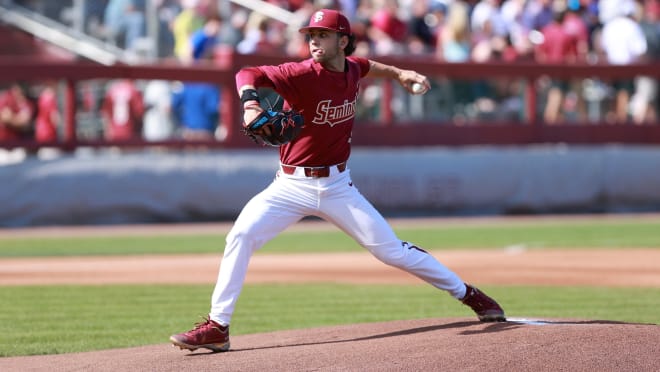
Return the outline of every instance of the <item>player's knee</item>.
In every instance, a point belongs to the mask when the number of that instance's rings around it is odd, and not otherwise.
[[[424,250],[414,245],[404,241],[398,241],[395,243],[387,244],[372,250],[371,251],[379,260],[391,266],[402,268],[406,268],[411,265],[414,261],[418,261],[420,258],[414,258],[413,256],[420,253],[427,254]]]
[[[384,244],[377,247],[371,247],[370,251],[375,257],[384,263],[396,267],[400,267],[405,265],[406,259],[406,253],[402,247],[401,242],[396,241],[392,243]]]
[[[226,236],[226,240],[225,253],[229,250],[240,249],[246,249],[253,252],[259,248],[261,244],[255,238],[254,240],[254,235],[248,232],[240,231],[232,231]]]

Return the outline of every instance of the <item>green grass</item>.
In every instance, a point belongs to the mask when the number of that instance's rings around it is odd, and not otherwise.
[[[186,330],[208,312],[212,285],[114,285],[110,286],[18,286],[0,287],[0,356],[8,356],[61,353],[165,343],[170,334]],[[427,285],[392,286],[386,285],[287,284],[283,285],[246,285],[233,318],[232,334],[237,335],[287,329],[416,318],[473,316],[470,309]],[[647,248],[660,249],[660,219],[609,219],[601,220],[514,221],[505,223],[440,223],[436,226],[394,227],[400,237],[428,249],[500,249],[513,245],[536,249],[606,248],[610,249]],[[528,318],[573,318],[660,324],[660,288],[621,288],[489,286],[483,288],[503,305],[509,317]],[[225,235],[215,234],[151,236],[114,236],[64,238],[22,237],[0,237],[0,257],[90,255],[217,253],[223,251]],[[271,253],[356,251],[362,249],[348,237],[339,231],[288,231],[269,242],[263,251]]]
[[[502,224],[475,224],[420,227],[394,228],[400,237],[427,249],[465,249],[476,248],[499,249],[515,245],[523,245],[528,248],[638,248],[660,248],[660,221],[639,220],[635,221],[621,219],[610,221],[595,220],[591,221],[533,222]],[[0,257],[90,255],[162,254],[185,253],[220,253],[224,247],[225,234],[205,234],[201,235],[147,236],[115,236],[60,238],[0,238]],[[353,240],[338,230],[328,231],[286,231],[267,244],[261,252],[275,253],[316,251],[321,252],[356,251],[361,249]]]
[[[128,286],[28,286],[0,288],[0,356],[11,356],[61,353],[167,343],[169,335],[187,330],[208,311],[211,286],[204,285],[167,286],[132,285]],[[289,284],[285,285],[246,285],[233,320],[232,335],[332,325],[420,318],[473,317],[471,311],[447,295],[426,285],[400,286],[386,285]],[[660,324],[660,289],[568,287],[503,287],[487,286],[483,288],[504,306],[510,318],[570,318]]]
[[[116,236],[44,238],[10,238],[0,239],[0,257],[27,257],[50,256],[78,256],[164,254],[195,253],[214,253],[221,252],[224,248],[224,235],[212,235],[153,236]]]

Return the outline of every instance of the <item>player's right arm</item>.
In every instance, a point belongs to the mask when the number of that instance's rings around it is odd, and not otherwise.
[[[366,77],[377,78],[383,78],[392,79],[398,81],[402,87],[403,87],[411,93],[417,93],[419,92],[414,92],[412,86],[416,83],[421,84],[424,88],[424,93],[430,89],[430,84],[427,77],[412,70],[405,70],[391,65],[387,65],[373,60],[369,60],[369,70]]]

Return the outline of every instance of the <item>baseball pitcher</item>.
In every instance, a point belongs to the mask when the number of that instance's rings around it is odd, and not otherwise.
[[[273,182],[245,205],[226,238],[226,245],[211,303],[209,317],[187,332],[170,336],[171,343],[184,349],[193,350],[204,348],[216,351],[229,351],[229,327],[236,303],[242,288],[251,256],[267,242],[291,225],[307,216],[316,216],[334,224],[382,262],[406,271],[457,299],[475,311],[479,320],[486,322],[505,321],[504,311],[495,301],[473,286],[466,283],[429,253],[412,243],[399,239],[382,215],[363,197],[352,182],[348,163],[351,149],[351,136],[355,115],[356,103],[362,78],[385,78],[397,81],[412,94],[424,94],[430,87],[428,78],[414,71],[401,69],[364,58],[350,56],[356,47],[349,22],[339,11],[324,9],[313,13],[308,25],[298,30],[307,36],[311,58],[300,62],[292,62],[274,66],[246,67],[236,74],[237,89],[244,109],[244,131],[258,142],[279,147],[280,164]],[[273,112],[261,104],[258,90],[262,87],[273,88],[284,100],[283,112]]]

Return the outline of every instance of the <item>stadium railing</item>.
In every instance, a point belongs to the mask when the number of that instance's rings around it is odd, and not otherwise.
[[[44,146],[70,150],[80,147],[112,147],[129,148],[154,146],[177,148],[205,146],[215,148],[241,148],[255,145],[240,132],[241,113],[240,104],[235,91],[234,74],[243,66],[281,63],[286,59],[276,56],[261,56],[226,53],[217,58],[213,65],[186,66],[175,64],[105,66],[81,62],[38,61],[22,58],[0,58],[0,83],[17,81],[36,82],[56,79],[65,83],[62,138],[55,143],[38,143],[30,139],[0,142],[0,148],[22,148],[34,150]],[[619,66],[605,65],[554,65],[531,63],[461,63],[449,64],[421,58],[383,57],[379,61],[418,71],[432,79],[441,77],[470,80],[521,79],[525,82],[523,95],[524,115],[518,120],[495,120],[468,122],[458,125],[439,123],[438,119],[396,117],[392,102],[396,93],[396,83],[380,81],[381,93],[379,111],[375,118],[358,119],[353,131],[354,144],[360,146],[412,146],[519,145],[541,143],[592,144],[618,143],[635,144],[660,144],[660,121],[643,125],[590,122],[585,125],[547,125],[538,117],[539,95],[535,82],[544,77],[559,79],[596,78],[607,82],[619,79],[632,79],[638,76],[648,76],[657,81],[660,76],[660,63]],[[220,121],[226,125],[226,137],[221,141],[186,141],[174,138],[166,141],[148,142],[138,136],[132,140],[119,142],[78,137],[76,114],[79,108],[78,90],[81,81],[112,79],[195,81],[216,83],[221,88]]]

